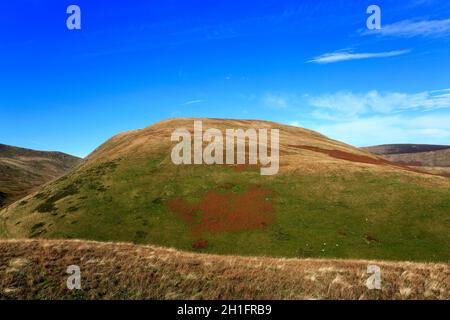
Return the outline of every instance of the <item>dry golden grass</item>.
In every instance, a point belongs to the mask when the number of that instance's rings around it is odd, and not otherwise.
[[[128,131],[120,133],[114,136],[91,153],[86,159],[87,164],[107,159],[109,160],[129,155],[144,154],[156,150],[162,146],[171,145],[170,136],[175,129],[182,128],[186,128],[193,134],[193,122],[202,120],[203,130],[210,128],[217,128],[223,132],[227,129],[242,129],[246,130],[252,128],[256,130],[261,129],[280,129],[280,153],[283,152],[293,151],[287,144],[300,144],[316,146],[321,148],[336,149],[369,156],[375,158],[376,156],[362,150],[338,141],[330,139],[323,135],[314,131],[298,127],[290,126],[268,121],[252,120],[216,119],[204,118],[175,118],[161,121],[142,129]],[[327,158],[316,154],[320,158]]]
[[[0,298],[7,299],[188,299],[450,299],[450,268],[448,264],[435,264],[354,260],[288,259],[224,256],[188,253],[166,248],[118,243],[107,243],[73,240],[9,240],[0,242]],[[368,264],[375,264],[381,267],[382,290],[369,290],[365,284],[368,276],[366,272]],[[66,287],[68,265],[80,265],[82,290],[69,291]]]
[[[416,166],[418,167],[413,167],[413,168],[424,171],[434,174],[438,174],[438,175],[450,177],[450,167],[438,167],[420,166]]]
[[[219,119],[203,118],[174,118],[161,121],[142,129],[128,131],[117,134],[100,146],[85,159],[84,166],[90,165],[124,157],[145,157],[162,149],[167,149],[171,147],[170,136],[174,130],[180,128],[187,128],[193,135],[193,122],[201,119],[204,131],[210,128],[217,128],[223,132],[227,129],[280,129],[280,169],[279,174],[291,174],[293,170],[320,171],[325,171],[340,169],[347,170],[351,172],[366,169],[376,172],[398,172],[411,176],[417,175],[424,176],[424,174],[401,169],[397,166],[367,164],[369,163],[352,162],[332,157],[322,153],[292,147],[292,145],[305,145],[330,150],[336,150],[375,159],[383,159],[369,152],[327,137],[317,132],[311,130],[293,126],[285,125],[269,121],[254,120]],[[433,180],[438,184],[448,184],[448,179],[438,177]]]

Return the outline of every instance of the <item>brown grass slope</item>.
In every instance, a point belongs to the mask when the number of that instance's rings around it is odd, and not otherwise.
[[[441,167],[444,169],[450,166],[450,146],[440,145],[426,145],[404,144],[394,144],[392,145],[385,145],[362,148],[364,150],[380,156],[392,162],[411,166],[436,167]]]
[[[223,132],[227,129],[247,129],[252,128],[257,129],[280,129],[280,172],[286,174],[295,169],[305,169],[314,171],[327,170],[332,166],[336,168],[344,168],[350,170],[367,167],[365,164],[380,164],[378,160],[384,159],[365,150],[360,149],[336,140],[331,139],[315,131],[268,121],[255,120],[220,119],[202,118],[174,118],[161,121],[142,129],[128,131],[117,134],[96,149],[85,159],[83,166],[87,166],[128,157],[140,158],[174,145],[170,141],[171,133],[178,128],[188,128],[193,135],[192,127],[194,120],[203,120],[203,131],[209,128],[217,128]],[[382,167],[376,168],[384,171],[412,171],[393,163],[384,162]],[[347,155],[343,157],[330,155],[328,151],[336,151]],[[298,151],[300,149],[308,150],[306,152]],[[374,169],[373,165],[368,168]]]
[[[448,264],[369,261],[362,260],[282,259],[259,257],[222,256],[190,253],[153,246],[69,240],[12,240],[0,242],[0,299],[450,299],[450,269]],[[66,286],[68,265],[79,265],[81,272],[81,290],[69,291]],[[381,290],[369,290],[366,286],[368,264],[378,265],[381,269]]]
[[[54,152],[38,151],[0,144],[0,208],[9,204],[21,198],[35,190],[38,187],[52,180],[61,176],[69,171],[81,162],[81,159],[70,155],[59,152]]]
[[[435,151],[446,149],[450,149],[450,145],[440,145],[418,144],[386,144],[382,145],[372,146],[361,148],[367,151],[379,155],[400,154],[413,153],[417,153]]]
[[[450,148],[441,150],[424,152],[413,153],[395,154],[383,155],[384,158],[390,161],[398,163],[402,163],[408,165],[416,166],[439,167],[450,167]]]

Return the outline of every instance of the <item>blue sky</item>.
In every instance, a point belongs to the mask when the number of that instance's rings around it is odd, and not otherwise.
[[[388,143],[423,143],[450,144],[450,2],[442,0],[380,1],[327,0],[293,1],[190,1],[131,1],[75,0],[69,1],[20,0],[0,2],[0,143],[44,150],[58,150],[83,157],[110,137],[121,131],[140,128],[169,117],[207,117],[263,119],[310,128],[342,141],[358,146]],[[366,26],[366,9],[371,3],[381,7],[381,30],[369,31]],[[66,26],[66,7],[76,3],[81,9],[81,30],[68,30]]]

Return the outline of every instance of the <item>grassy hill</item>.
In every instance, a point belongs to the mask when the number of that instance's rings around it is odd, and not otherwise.
[[[262,176],[256,166],[208,165],[177,166],[171,163],[170,152],[173,145],[169,138],[174,129],[182,127],[192,129],[194,119],[169,119],[140,130],[129,131],[114,136],[89,155],[77,169],[65,176],[44,186],[34,193],[0,211],[0,237],[7,238],[83,239],[105,241],[118,241],[160,245],[199,252],[239,255],[254,255],[280,257],[303,257],[371,259],[448,262],[450,257],[450,178],[417,172],[409,168],[393,164],[376,156],[309,130],[262,121],[246,120],[203,119],[203,128],[280,128],[280,172],[275,176]]]
[[[33,191],[38,187],[48,182],[65,174],[81,162],[82,159],[58,152],[54,152],[38,151],[0,144],[0,208],[9,204],[19,199]]]
[[[245,257],[196,254],[166,248],[118,243],[103,243],[72,240],[18,240],[12,241],[0,241],[0,299],[450,299],[450,269],[448,264],[368,261],[362,260],[283,259],[257,257]],[[81,272],[81,290],[69,291],[66,286],[67,268],[71,264],[79,265]],[[367,266],[371,264],[379,265],[381,272],[381,290],[370,290],[365,286],[368,278]]]

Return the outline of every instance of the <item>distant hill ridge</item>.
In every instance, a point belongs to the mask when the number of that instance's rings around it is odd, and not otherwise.
[[[385,145],[376,146],[361,148],[364,150],[380,156],[392,162],[405,165],[421,167],[438,167],[446,170],[448,176],[450,172],[445,168],[450,167],[450,146],[446,145],[407,144],[389,144]]]
[[[43,151],[13,146],[0,143],[0,157],[10,157],[25,156],[29,157],[34,156],[32,157],[39,156],[48,157],[52,156],[58,158],[65,159],[63,158],[77,159],[81,159],[79,158],[62,152],[56,151]]]
[[[385,144],[381,145],[366,147],[361,148],[374,154],[383,155],[396,154],[413,153],[434,151],[446,149],[450,149],[450,145],[440,145],[418,144]]]
[[[79,164],[83,159],[60,152],[39,151],[2,144],[0,144],[0,207],[7,205],[17,200],[31,192],[37,187],[63,175]]]

